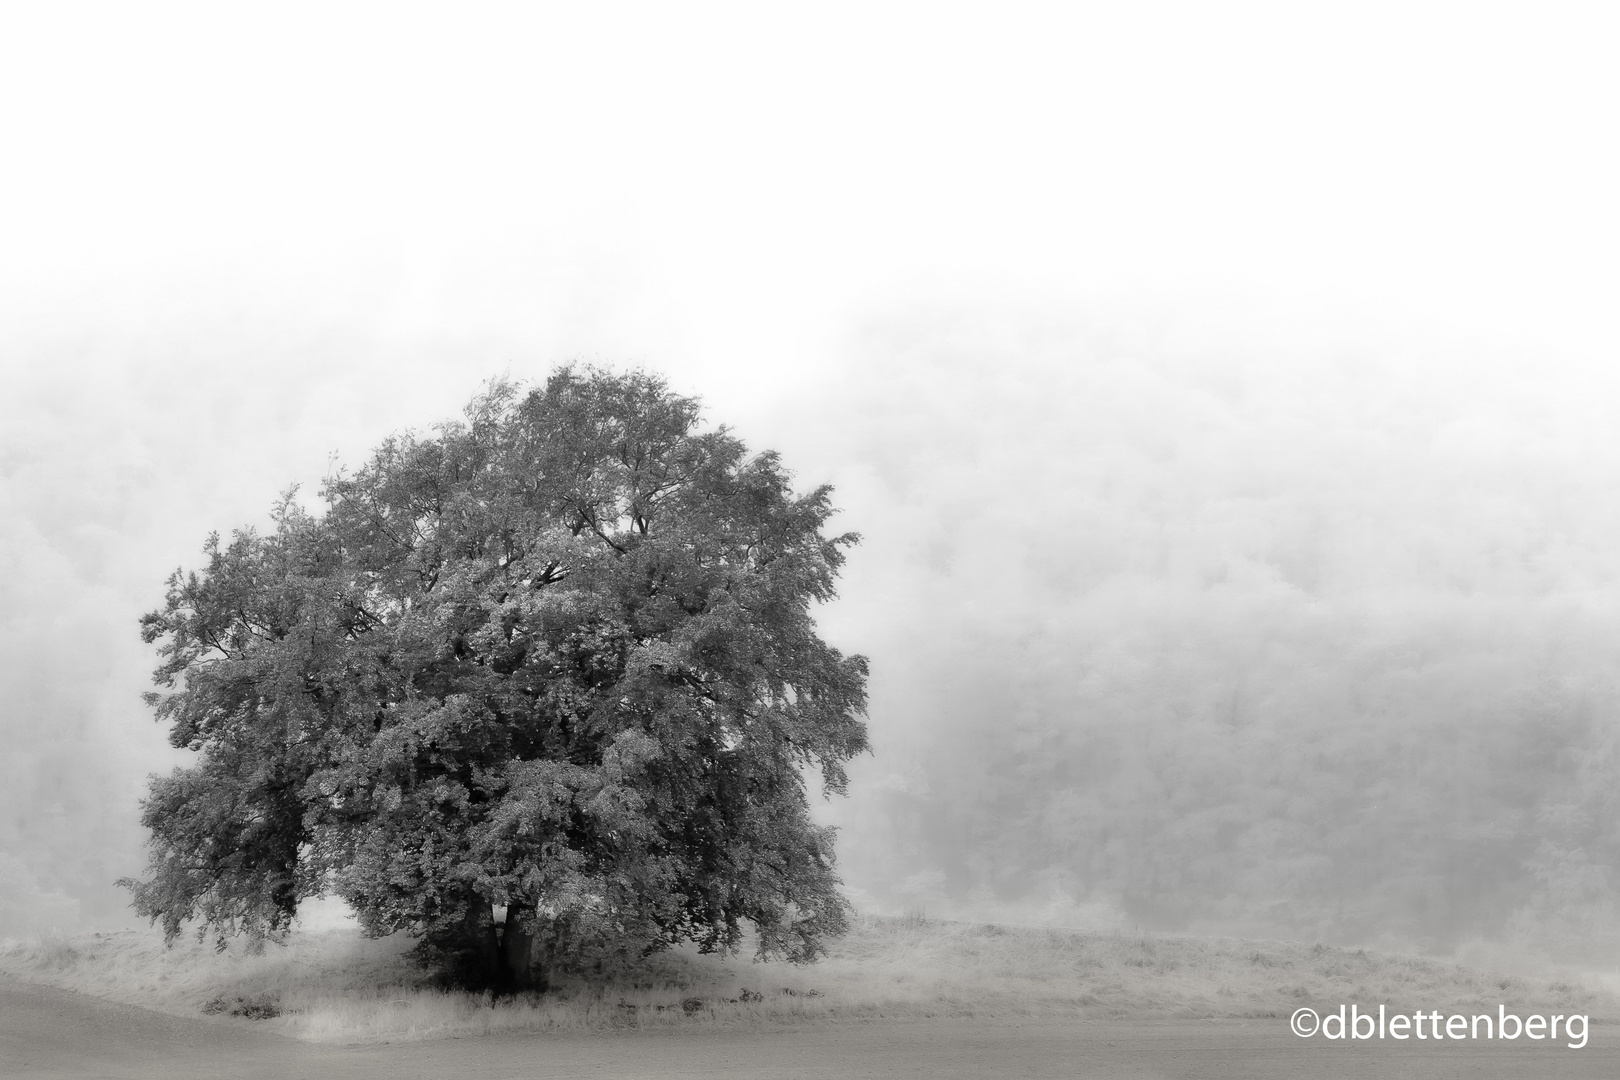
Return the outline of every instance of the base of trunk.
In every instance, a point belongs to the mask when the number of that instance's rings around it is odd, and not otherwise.
[[[549,988],[550,951],[537,933],[534,912],[519,905],[508,906],[505,923],[496,923],[492,906],[482,898],[472,897],[466,903],[464,916],[459,926],[431,943],[432,953],[447,967],[446,974],[453,984],[468,990],[490,991],[498,995],[544,991]]]
[[[517,905],[508,907],[500,944],[500,964],[504,990],[508,992],[532,991],[543,992],[549,988],[549,966],[546,946],[535,933],[534,912]]]

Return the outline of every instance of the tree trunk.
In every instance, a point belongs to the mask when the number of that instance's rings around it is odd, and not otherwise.
[[[482,898],[474,895],[467,900],[463,937],[465,949],[464,962],[467,969],[463,974],[464,980],[472,986],[498,988],[503,980],[503,967],[500,941],[490,904]]]
[[[503,989],[509,992],[533,991],[544,992],[549,986],[548,950],[541,934],[537,915],[530,907],[511,903],[507,909],[506,920],[500,943],[500,959]]]

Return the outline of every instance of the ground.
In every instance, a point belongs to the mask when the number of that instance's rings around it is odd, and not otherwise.
[[[1275,1078],[1463,1077],[1565,1080],[1620,1077],[1620,1028],[1595,1025],[1586,1048],[1464,1043],[1405,1045],[1331,1044],[1290,1035],[1283,1020],[1033,1021],[902,1020],[853,1023],[827,1022],[753,1031],[697,1030],[620,1033],[526,1033],[344,1047],[303,1042],[238,1020],[177,1017],[0,976],[0,1070],[6,1077],[183,1080],[222,1077],[244,1080],[410,1080],[441,1077],[474,1080],[563,1077],[786,1080],[803,1077],[872,1078],[1182,1078],[1264,1080]]]
[[[255,949],[240,940],[222,951],[189,937],[166,948],[159,933],[133,930],[0,943],[0,1078],[309,1078],[315,1080],[571,1077],[627,1078],[956,1077],[1244,1077],[1620,1077],[1620,1002],[1602,980],[1558,971],[1466,966],[1420,955],[1303,943],[1070,931],[864,916],[821,963],[802,967],[676,949],[614,974],[566,982],[552,994],[501,1000],[438,988],[407,956],[408,940],[364,940],[353,928],[298,931],[286,943]],[[1327,1014],[1346,1002],[1396,1011],[1589,1015],[1585,1046],[1553,1042],[1338,1042],[1292,1035],[1288,1018],[1303,1005]]]

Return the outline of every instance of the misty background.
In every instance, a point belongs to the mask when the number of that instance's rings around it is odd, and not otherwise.
[[[850,797],[817,806],[841,830],[841,873],[860,907],[1069,925],[1265,935],[1451,950],[1480,940],[1620,964],[1620,684],[1620,375],[1616,374],[1615,27],[1592,6],[1355,5],[1306,15],[1290,4],[1078,6],[828,6],[768,14],[751,7],[280,7],[256,17],[196,6],[61,6],[0,16],[0,749],[0,936],[132,924],[117,878],[144,865],[137,804],[149,774],[183,762],[139,700],[155,662],[136,625],[212,532],[265,523],[277,493],[297,482],[310,506],[333,464],[355,465],[388,433],[450,419],[491,375],[540,381],[559,362],[647,365],[757,449],[778,449],[803,486],[833,482],[840,526],[865,534],[820,625],[835,645],[871,657],[871,756],[852,763]]]

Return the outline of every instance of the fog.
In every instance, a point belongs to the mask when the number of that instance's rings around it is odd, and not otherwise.
[[[877,752],[855,775],[844,853],[851,878],[890,905],[1076,924],[1296,936],[1453,948],[1475,938],[1504,939],[1574,956],[1613,955],[1616,574],[1620,521],[1605,495],[1617,482],[1610,394],[1574,373],[1481,364],[1468,370],[1300,348],[1283,359],[1212,359],[1162,340],[1123,341],[1063,325],[958,325],[938,316],[878,337],[879,349],[914,358],[864,382],[882,400],[913,386],[920,412],[859,424],[872,524],[836,624],[853,638],[872,634]],[[855,389],[854,415],[876,415]]]
[[[834,643],[872,658],[871,755],[854,763],[849,797],[817,806],[841,831],[841,871],[858,905],[1075,925],[1249,933],[1450,949],[1479,938],[1620,961],[1615,908],[1618,556],[1615,330],[1615,84],[1594,17],[1416,5],[1307,19],[1289,7],[1169,5],[1111,12],[830,6],[797,20],[726,7],[588,15],[497,10],[449,21],[355,7],[288,9],[256,22],[183,6],[20,15],[0,41],[0,121],[12,161],[0,182],[0,934],[125,925],[133,918],[113,880],[143,865],[137,806],[148,774],[182,762],[139,700],[156,660],[136,631],[174,567],[196,565],[207,533],[263,523],[278,493],[296,482],[312,507],[321,477],[396,431],[451,418],[489,376],[537,380],[569,360],[657,369],[756,449],[777,448],[804,486],[833,482],[841,526],[864,534],[821,624]]]

